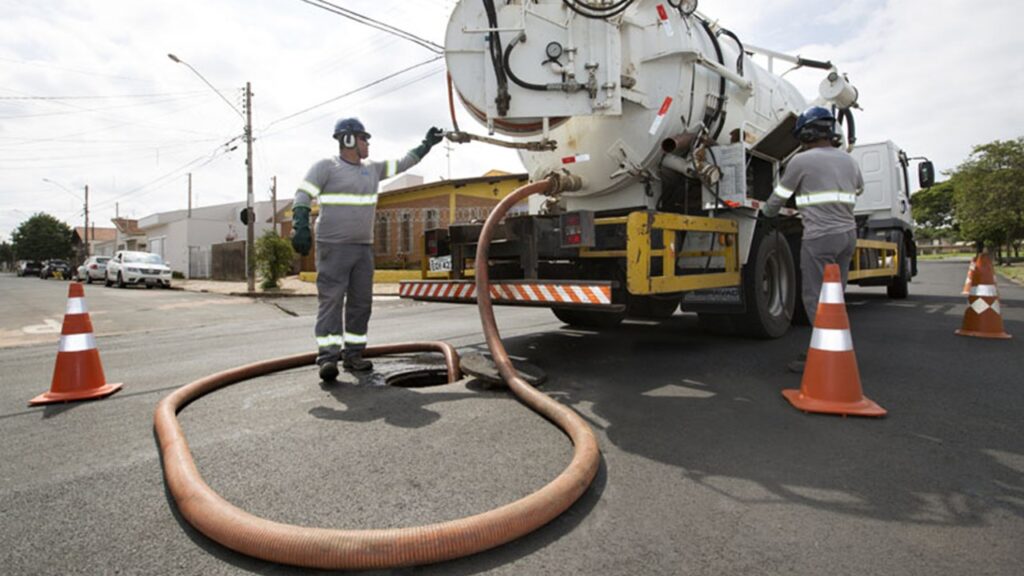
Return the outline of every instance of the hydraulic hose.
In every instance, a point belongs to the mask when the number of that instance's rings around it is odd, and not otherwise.
[[[204,482],[192,457],[176,414],[190,402],[221,387],[273,372],[313,364],[316,353],[300,354],[247,365],[204,377],[173,392],[158,404],[153,421],[162,457],[166,483],[183,517],[201,533],[234,551],[272,562],[319,569],[381,569],[429,564],[462,557],[500,546],[536,530],[568,509],[587,489],[597,472],[600,454],[594,433],[579,415],[527,384],[514,370],[498,334],[491,302],[486,264],[493,231],[512,205],[531,194],[549,191],[558,186],[558,177],[520,187],[495,207],[483,228],[477,252],[477,282],[479,305],[486,340],[502,376],[519,399],[565,431],[574,444],[574,455],[567,469],[540,490],[504,506],[465,518],[423,526],[394,529],[348,530],[298,526],[274,522],[248,513],[223,499]],[[459,379],[458,356],[453,347],[440,341],[368,347],[363,354],[368,357],[425,350],[441,351],[445,356],[450,382]]]

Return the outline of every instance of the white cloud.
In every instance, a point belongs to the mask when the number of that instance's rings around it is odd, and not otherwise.
[[[277,175],[279,198],[288,198],[310,163],[335,151],[329,133],[337,116],[359,115],[374,134],[373,157],[392,157],[417,144],[429,125],[450,126],[442,61],[431,64],[361,93],[284,122],[273,121],[431,57],[425,49],[295,0],[255,1],[249,0],[56,0],[44,3],[6,0],[0,27],[0,179],[0,236],[5,238],[28,214],[44,210],[76,226],[81,222],[79,199],[42,179],[51,178],[79,196],[88,183],[94,221],[107,226],[117,204],[122,215],[140,217],[185,206],[187,170],[175,170],[195,159],[193,187],[199,205],[245,200],[244,146],[225,155],[216,153],[219,145],[242,133],[242,120],[186,68],[165,56],[171,51],[196,68],[238,107],[243,83],[253,82],[255,143],[255,196],[266,199],[271,176]],[[970,3],[965,0],[778,0],[772,3],[743,0],[704,0],[700,8],[749,43],[838,63],[860,89],[865,110],[857,117],[862,141],[892,139],[914,154],[929,155],[941,170],[955,167],[975,144],[1022,135],[1024,66],[1017,56],[1024,44],[1013,28],[1020,15],[1015,0]],[[440,44],[452,0],[352,0],[341,4]],[[474,144],[455,147],[450,157],[452,177],[476,176],[490,168],[521,170],[516,154]],[[449,173],[445,149],[436,149],[415,171],[432,180]],[[11,100],[23,96],[104,96],[166,93],[161,97],[54,100]],[[810,95],[815,94],[820,73],[804,70],[788,76]],[[482,131],[460,108],[459,124]]]

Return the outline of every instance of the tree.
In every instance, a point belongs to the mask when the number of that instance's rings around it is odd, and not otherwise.
[[[295,255],[290,242],[279,236],[274,230],[268,230],[257,240],[255,254],[256,262],[262,278],[261,287],[265,289],[277,288],[279,279],[284,277],[290,272]]]
[[[954,240],[959,238],[959,222],[956,218],[954,196],[954,187],[951,179],[937,184],[927,189],[923,189],[914,194],[912,200],[912,209],[914,220],[918,227],[918,237],[923,238],[942,238]]]
[[[14,268],[15,256],[13,245],[10,243],[5,241],[0,243],[0,268],[10,270]]]
[[[72,253],[72,231],[68,225],[52,216],[44,213],[38,213],[21,223],[12,234],[12,241],[17,258],[21,259],[42,260],[59,258],[68,259]]]
[[[996,247],[997,258],[1002,259],[1002,247],[1008,247],[1019,253],[1018,243],[1024,236],[1024,136],[1015,140],[997,141],[974,147],[971,156],[958,167],[953,177],[953,182],[956,214],[961,226],[961,231],[964,238]]]

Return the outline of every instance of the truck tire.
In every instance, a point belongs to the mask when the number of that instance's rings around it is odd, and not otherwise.
[[[908,250],[901,234],[897,240],[897,242],[900,247],[900,261],[898,267],[898,274],[887,285],[887,294],[890,299],[904,299],[908,297],[909,293],[909,284],[911,277],[913,264]]]
[[[781,337],[789,330],[794,314],[797,283],[795,273],[796,268],[793,256],[786,238],[778,231],[762,228],[755,233],[747,263],[743,269],[743,290],[746,312],[734,318],[738,330],[747,336],[764,339]]]
[[[618,325],[622,322],[626,315],[625,311],[615,312],[610,312],[564,308],[552,308],[552,311],[559,320],[571,326],[589,328],[599,328],[603,329],[612,328]]]

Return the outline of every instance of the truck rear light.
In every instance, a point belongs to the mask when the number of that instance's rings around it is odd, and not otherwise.
[[[560,243],[562,248],[591,248],[595,246],[594,215],[592,211],[577,211],[559,214]]]
[[[97,264],[94,263],[89,266],[89,269],[94,270],[95,270],[98,268]]]

